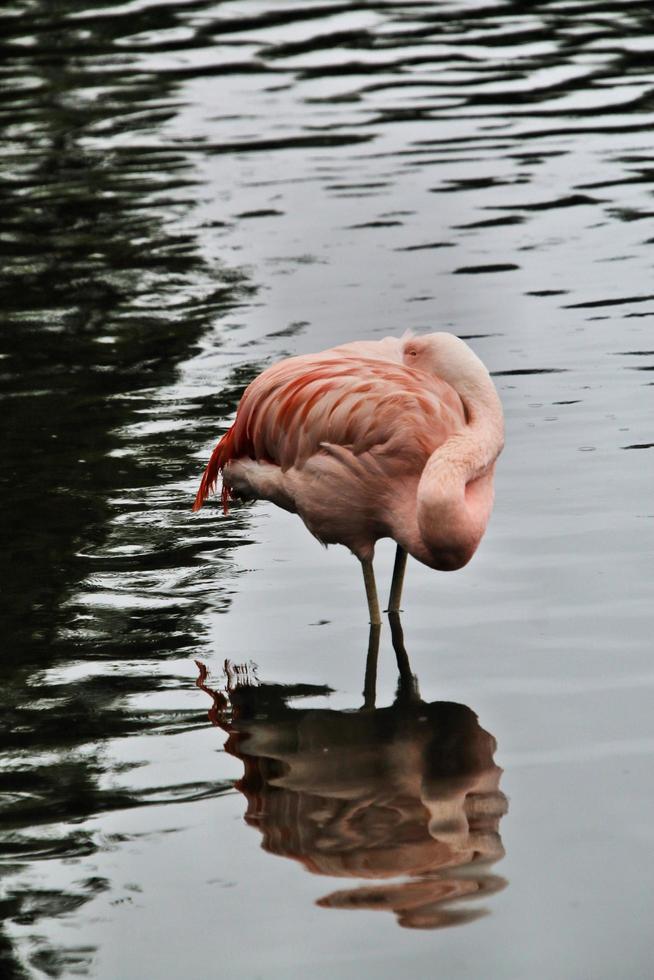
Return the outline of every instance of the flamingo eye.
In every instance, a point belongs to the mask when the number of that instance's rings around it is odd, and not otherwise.
[[[415,357],[417,356],[417,350],[410,348],[411,349],[407,349],[406,353],[408,356]]]

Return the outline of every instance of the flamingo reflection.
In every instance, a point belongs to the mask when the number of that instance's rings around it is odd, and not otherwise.
[[[391,617],[393,641],[399,668],[398,696],[390,707],[374,708],[374,684],[378,638],[372,633],[367,666],[364,709],[349,711],[295,707],[290,704],[295,699],[329,693],[329,688],[259,684],[249,673],[226,665],[227,682],[223,693],[208,686],[206,668],[201,663],[197,685],[213,699],[209,719],[228,734],[225,749],[244,764],[244,774],[237,787],[247,799],[246,822],[261,832],[263,848],[270,853],[297,860],[312,873],[343,878],[366,879],[370,882],[332,892],[317,903],[324,908],[391,910],[402,927],[430,929],[476,920],[485,910],[449,904],[498,891],[507,883],[489,869],[504,853],[498,827],[508,803],[499,786],[502,770],[494,763],[495,738],[480,727],[474,711],[462,704],[421,700],[404,647],[398,616]]]

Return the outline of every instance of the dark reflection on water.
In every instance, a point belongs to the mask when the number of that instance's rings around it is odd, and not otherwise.
[[[224,783],[120,790],[107,786],[107,762],[93,746],[115,736],[188,728],[193,712],[129,711],[128,698],[179,684],[175,673],[115,669],[116,661],[169,657],[194,646],[193,625],[205,605],[201,588],[189,595],[182,580],[218,542],[208,542],[205,529],[188,527],[185,496],[177,489],[156,493],[194,469],[190,456],[202,427],[191,436],[182,424],[198,407],[180,397],[166,406],[159,392],[175,381],[178,365],[213,321],[241,301],[246,283],[241,275],[204,261],[182,219],[196,190],[188,162],[174,147],[132,150],[119,134],[148,138],[174,110],[175,79],[129,67],[134,53],[125,40],[150,26],[163,31],[179,26],[186,14],[171,7],[111,11],[108,5],[72,2],[15,4],[13,15],[2,18],[0,195],[1,437],[3,457],[0,496],[4,525],[0,562],[4,656],[1,661],[4,772],[0,775],[2,855],[10,871],[17,862],[79,857],[96,849],[94,837],[74,824],[87,815],[153,802],[191,800],[224,791]],[[88,880],[74,893],[14,887],[3,905],[4,918],[23,925],[69,912],[107,886],[102,880]],[[30,964],[53,976],[79,966],[78,954],[36,949]],[[124,428],[150,418],[158,423],[135,437]],[[89,596],[114,591],[112,601],[89,610]],[[4,976],[18,970],[9,950],[4,950]],[[87,600],[80,606],[72,597],[83,581]],[[235,394],[225,391],[220,408],[228,413]],[[142,596],[142,602],[123,603],[120,596]],[[107,661],[107,669],[88,669],[93,661]],[[157,603],[165,579],[167,603]],[[231,526],[235,542],[240,537],[238,520]],[[147,532],[140,520],[147,506]]]
[[[26,4],[18,19],[8,22],[21,37],[34,31],[36,46],[22,46],[5,35],[2,179],[0,184],[4,259],[0,280],[3,335],[3,412],[0,420],[5,456],[2,505],[12,539],[1,555],[10,589],[3,593],[13,641],[20,644],[21,661],[29,670],[61,624],[61,607],[71,583],[79,580],[93,559],[79,554],[102,543],[116,506],[106,498],[119,487],[128,492],[148,485],[147,465],[157,461],[160,484],[186,470],[190,445],[178,433],[168,441],[165,457],[150,459],[152,436],[144,435],[139,453],[127,452],[117,430],[159,402],[155,389],[175,380],[176,366],[215,317],[238,299],[238,281],[220,269],[207,267],[180,221],[194,182],[181,152],[108,147],[110,137],[126,128],[134,135],[155,131],[175,86],[170,80],[129,71],[103,74],[101,58],[113,50],[113,42],[145,26],[146,14],[122,15],[94,17],[89,4],[87,17],[73,29],[66,19],[80,8],[77,3],[45,4]],[[176,563],[166,540],[147,542],[170,565]],[[163,9],[154,19],[160,29],[172,28],[179,17]],[[176,419],[194,409],[194,405],[177,405]],[[82,52],[95,57],[78,60]]]
[[[393,640],[401,675],[395,700],[390,707],[374,707],[375,647],[370,651],[363,708],[350,711],[295,707],[290,701],[329,693],[329,689],[298,685],[260,684],[248,671],[225,664],[227,683],[223,693],[208,686],[206,667],[198,661],[200,675],[196,684],[214,700],[208,718],[229,735],[224,748],[244,764],[244,775],[236,785],[248,802],[244,820],[262,834],[262,847],[271,854],[297,860],[311,873],[339,878],[366,879],[372,883],[331,892],[317,903],[326,909],[391,911],[402,928],[435,929],[473,921],[486,911],[477,907],[450,907],[450,903],[488,895],[506,886],[505,880],[490,872],[491,865],[505,856],[498,827],[508,803],[499,786],[502,770],[495,764],[496,739],[480,727],[476,714],[466,705],[448,702],[426,702],[420,697],[416,678],[411,674],[398,619],[393,625]]]

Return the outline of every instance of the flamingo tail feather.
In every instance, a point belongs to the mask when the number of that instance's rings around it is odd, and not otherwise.
[[[231,428],[220,440],[214,449],[204,472],[192,509],[194,511],[198,511],[209,496],[216,488],[219,477],[225,465],[232,457],[231,449],[233,440]],[[223,513],[227,515],[229,502],[232,498],[230,488],[223,482],[221,497]]]

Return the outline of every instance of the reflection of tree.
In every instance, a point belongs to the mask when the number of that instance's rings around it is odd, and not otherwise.
[[[193,235],[177,228],[191,181],[187,159],[180,151],[155,145],[131,149],[125,139],[113,146],[111,137],[128,132],[148,138],[171,112],[169,101],[176,83],[163,75],[130,68],[130,49],[114,43],[152,25],[163,31],[181,26],[197,3],[182,12],[163,6],[155,13],[122,10],[111,15],[105,3],[95,3],[103,13],[95,17],[90,2],[82,22],[74,0],[20,4],[20,15],[4,23],[0,123],[6,132],[0,162],[0,207],[3,214],[0,281],[6,410],[0,413],[0,434],[3,444],[2,510],[8,532],[0,558],[6,619],[20,659],[38,663],[43,645],[59,628],[58,607],[71,585],[88,571],[75,553],[102,540],[108,515],[107,494],[116,488],[143,484],[142,463],[135,455],[109,456],[117,447],[115,430],[133,416],[129,393],[171,382],[176,366],[218,312],[233,303],[237,282],[215,282],[197,252]],[[175,439],[166,468],[174,474],[188,456],[185,441]],[[33,34],[34,45],[21,44],[18,38]]]
[[[246,821],[260,831],[265,851],[298,860],[312,873],[382,882],[334,892],[319,902],[324,908],[392,910],[403,927],[436,928],[474,919],[480,911],[450,909],[449,902],[495,891],[505,882],[487,869],[504,855],[498,825],[508,806],[499,786],[501,770],[494,762],[495,738],[481,728],[473,711],[464,705],[446,702],[425,703],[418,695],[411,678],[404,673],[395,702],[390,707],[345,711],[294,708],[287,702],[318,690],[230,681],[224,694],[208,688],[204,669],[201,664],[199,686],[214,698],[210,719],[228,733],[226,749],[244,763],[244,775],[237,786],[247,799]],[[402,636],[394,629],[396,647]],[[407,657],[401,646],[397,657]]]
[[[63,663],[173,655],[187,644],[193,617],[203,608],[201,599],[185,594],[162,609],[146,601],[135,609],[121,603],[120,589],[148,593],[157,575],[197,565],[207,544],[206,525],[182,539],[169,515],[176,505],[162,493],[149,495],[150,520],[146,529],[125,519],[144,507],[145,490],[183,478],[194,465],[190,454],[207,435],[188,425],[160,445],[142,435],[136,452],[122,432],[147,412],[161,409],[156,391],[175,380],[177,367],[215,317],[231,307],[244,288],[241,277],[205,265],[192,231],[179,230],[191,195],[192,174],[183,150],[161,144],[160,129],[178,95],[176,75],[150,69],[147,56],[175,48],[167,32],[179,33],[183,48],[207,42],[186,29],[190,17],[208,4],[203,0],[181,5],[125,5],[89,0],[82,11],[77,0],[17,0],[10,14],[0,14],[0,324],[2,380],[0,506],[4,517],[0,565],[4,658],[0,659],[4,750],[12,761],[0,775],[2,850],[15,874],[23,863],[91,854],[97,844],[78,822],[89,814],[150,802],[148,794],[112,789],[97,745],[113,737],[189,723],[188,716],[129,710],[129,697],[180,681],[142,671],[90,670],[81,678],[40,674]],[[2,918],[23,924],[66,912],[105,886],[96,882],[75,892],[36,890],[19,879],[8,887]],[[109,578],[115,601],[92,609],[70,605],[79,583]],[[54,976],[68,971],[58,952],[34,951],[32,965]],[[21,973],[0,937],[0,971],[4,977]],[[212,791],[204,786],[182,788],[181,799]],[[170,410],[192,418],[196,406],[189,403]],[[105,550],[110,522],[118,529],[111,550]],[[217,408],[229,412],[234,393],[227,392]],[[173,797],[166,786],[149,795],[160,800]],[[151,32],[142,47],[135,40],[140,32]]]

